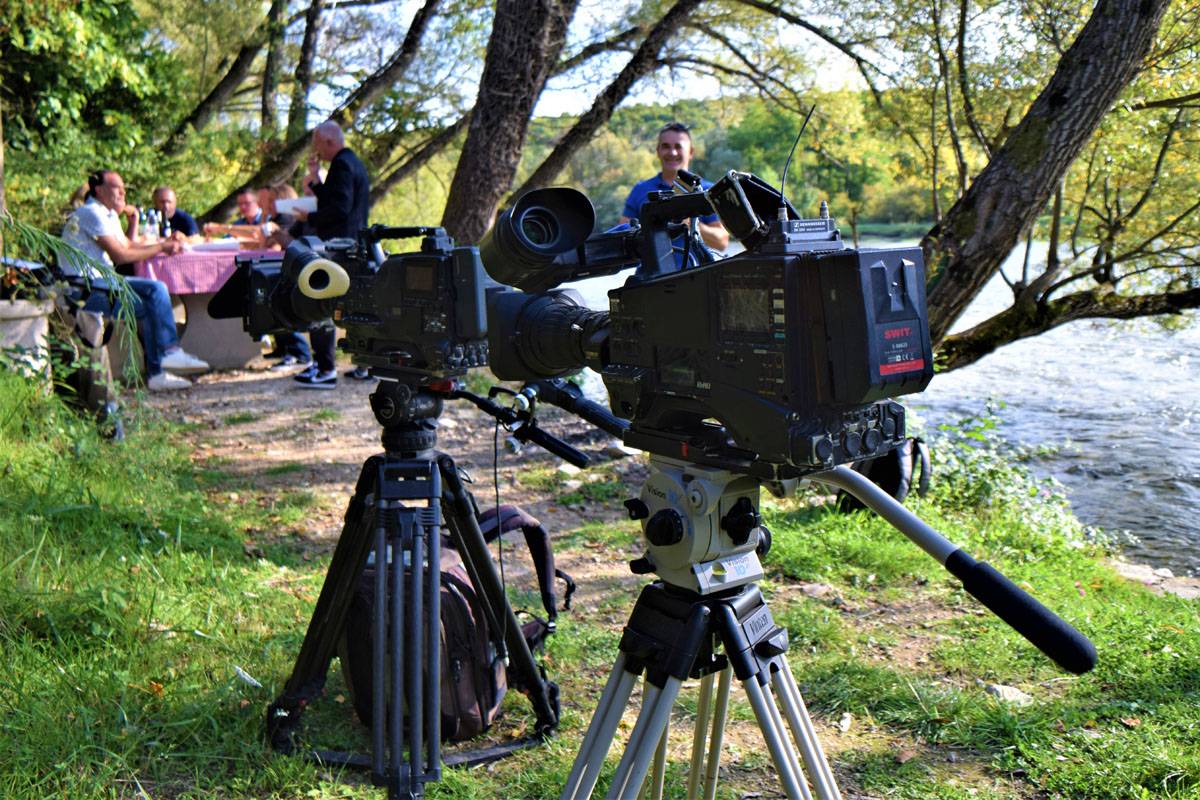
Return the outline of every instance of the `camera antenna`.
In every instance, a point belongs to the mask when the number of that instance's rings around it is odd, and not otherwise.
[[[781,201],[777,218],[781,221],[786,221],[787,217],[787,205],[785,197],[786,179],[791,160],[798,144],[815,109],[815,102],[810,108],[805,117],[786,160],[782,174],[780,189]]]

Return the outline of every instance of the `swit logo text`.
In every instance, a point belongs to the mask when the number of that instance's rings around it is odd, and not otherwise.
[[[912,327],[904,327],[900,328],[887,329],[884,333],[885,340],[890,340],[909,336],[912,331]]]

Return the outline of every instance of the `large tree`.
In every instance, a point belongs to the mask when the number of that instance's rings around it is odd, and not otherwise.
[[[443,227],[461,242],[477,242],[490,226],[497,205],[510,187],[519,163],[533,109],[566,42],[567,32],[579,0],[498,0],[478,95],[468,132],[455,172],[443,218]]]
[[[1034,221],[1115,102],[1144,63],[1170,0],[1100,0],[1087,24],[1061,58],[1055,72],[1020,121],[965,192],[922,242],[930,268],[930,328],[935,341],[940,342]]]

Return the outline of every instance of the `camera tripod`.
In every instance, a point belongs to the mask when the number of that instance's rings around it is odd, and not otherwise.
[[[423,388],[384,378],[371,396],[371,407],[382,428],[383,453],[368,458],[362,467],[326,577],[292,672],[281,694],[268,709],[266,724],[271,747],[287,754],[295,749],[293,736],[303,710],[322,693],[330,663],[344,630],[355,587],[370,554],[374,553],[372,672],[371,756],[331,751],[310,751],[320,762],[371,769],[373,783],[387,788],[388,798],[423,798],[425,783],[440,780],[441,766],[485,763],[541,742],[558,724],[558,687],[546,680],[527,643],[494,566],[470,496],[451,457],[435,451],[438,419],[445,398],[466,398],[493,415],[508,413],[488,400],[457,389],[451,380]],[[536,718],[535,734],[507,744],[442,757],[440,746],[440,529],[444,521],[479,597],[498,651],[505,655],[510,683],[528,696]],[[586,461],[586,457],[532,425],[523,434],[540,445],[549,442],[557,454]]]
[[[841,800],[840,792],[786,658],[787,632],[776,624],[755,582],[763,574],[759,557],[770,547],[770,536],[758,514],[759,480],[746,475],[655,455],[640,498],[625,502],[632,518],[642,520],[648,553],[630,564],[635,574],[656,573],[661,578],[642,590],[620,641],[618,654],[559,800],[584,800],[590,798],[638,678],[644,676],[642,706],[605,797],[609,800],[663,799],[669,718],[685,679],[701,679],[686,798],[711,800],[715,795],[731,682],[736,676],[746,694],[788,800]],[[1094,666],[1096,653],[1088,640],[985,563],[977,562],[861,475],[843,466],[808,477],[846,490],[884,518],[963,581],[963,587],[1063,667],[1078,674]]]

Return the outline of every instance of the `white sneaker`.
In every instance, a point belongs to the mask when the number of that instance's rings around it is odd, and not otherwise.
[[[162,359],[162,369],[184,374],[205,372],[211,369],[208,363],[186,352],[182,348],[178,348],[165,355]]]
[[[192,384],[189,380],[167,372],[162,372],[150,377],[147,382],[147,386],[150,391],[170,391],[191,388]]]

